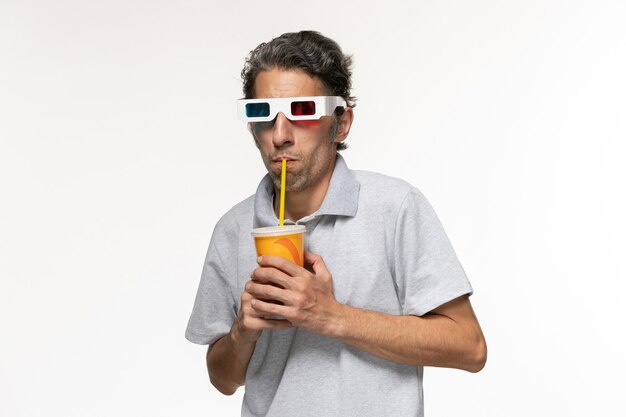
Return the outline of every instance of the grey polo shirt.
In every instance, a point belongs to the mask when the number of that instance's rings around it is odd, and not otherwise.
[[[318,211],[296,222],[306,226],[305,244],[308,250],[322,256],[333,278],[334,295],[338,301],[352,306],[395,315],[422,315],[459,296],[472,293],[472,289],[436,214],[423,195],[405,181],[370,172],[350,170],[339,154],[325,200]],[[423,368],[395,363],[361,351],[338,340],[296,329],[263,331],[257,343],[247,371],[242,416],[335,416],[340,417],[423,416],[422,376]],[[257,263],[251,228],[278,225],[278,220],[273,208],[273,186],[270,177],[265,175],[254,195],[236,205],[219,220],[212,235],[193,309],[186,332],[186,338],[196,344],[211,344],[229,332],[239,310],[241,293]]]

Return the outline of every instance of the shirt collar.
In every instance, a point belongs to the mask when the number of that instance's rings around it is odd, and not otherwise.
[[[325,198],[319,210],[311,215],[297,221],[305,221],[311,218],[323,215],[331,215],[352,217],[356,215],[358,204],[360,185],[354,174],[348,167],[341,155],[337,154],[335,166]],[[274,189],[272,180],[267,173],[260,183],[255,194],[254,217],[254,227],[274,226],[278,224],[278,219],[274,211],[273,204]],[[285,220],[285,224],[293,224],[293,221]]]

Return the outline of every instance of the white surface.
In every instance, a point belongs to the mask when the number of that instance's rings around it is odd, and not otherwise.
[[[617,415],[622,405],[617,382],[625,372],[623,326],[625,203],[624,199],[626,116],[626,3],[619,1],[402,1],[373,5],[357,1],[327,2],[308,8],[299,2],[233,2],[69,1],[0,0],[0,393],[0,416],[24,416],[239,415],[242,391],[225,398],[210,386],[204,366],[205,348],[189,344],[183,336],[213,225],[224,211],[254,191],[264,169],[251,138],[236,116],[236,99],[241,97],[239,75],[245,55],[260,42],[290,30],[313,28],[337,40],[355,58],[354,87],[359,100],[346,158],[350,166],[400,176],[418,186],[434,205],[476,290],[472,300],[491,350],[486,370],[475,375],[453,370],[427,369],[425,378],[426,416]]]

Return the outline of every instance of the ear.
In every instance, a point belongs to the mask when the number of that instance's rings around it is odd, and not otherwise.
[[[337,134],[336,132],[335,142],[340,142],[344,141],[347,137],[349,133],[353,121],[354,115],[352,107],[346,107],[343,113],[339,118],[338,123]]]

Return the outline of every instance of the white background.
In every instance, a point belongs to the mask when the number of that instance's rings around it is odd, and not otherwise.
[[[204,363],[205,349],[183,339],[213,225],[229,207],[252,193],[265,170],[245,128],[236,118],[235,99],[241,97],[240,71],[246,54],[259,43],[289,30],[316,29],[338,41],[354,58],[354,92],[359,99],[346,157],[350,168],[374,170],[406,179],[424,191],[438,213],[476,291],[472,301],[489,343],[489,361],[481,373],[428,368],[424,379],[427,416],[618,415],[623,408],[625,286],[624,247],[626,202],[624,198],[626,119],[626,3],[622,1],[391,1],[374,4],[358,1],[272,2],[0,0],[0,416],[238,416],[243,390],[226,398],[209,385]]]

